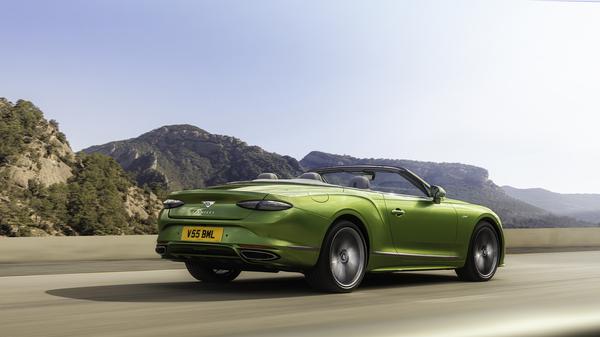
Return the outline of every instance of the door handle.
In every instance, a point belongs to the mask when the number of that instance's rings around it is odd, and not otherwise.
[[[404,215],[406,212],[402,209],[396,208],[391,211],[391,213],[399,217],[400,216]]]

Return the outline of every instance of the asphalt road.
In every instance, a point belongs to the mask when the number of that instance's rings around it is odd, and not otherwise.
[[[223,286],[206,285],[195,281],[177,264],[161,261],[89,262],[42,264],[0,265],[0,337],[36,336],[128,336],[263,336],[478,336],[600,336],[600,251],[577,252],[508,255],[506,261],[507,267],[500,269],[493,281],[486,283],[464,283],[457,280],[453,272],[401,273],[369,277],[358,291],[350,294],[324,294],[313,292],[299,275],[286,273],[274,274],[246,273],[233,283]]]

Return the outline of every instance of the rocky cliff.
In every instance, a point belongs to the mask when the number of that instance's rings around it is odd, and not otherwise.
[[[13,104],[4,98],[0,99],[0,235],[18,236],[119,234],[153,232],[155,228],[153,220],[162,206],[155,195],[136,186],[120,166],[108,156],[91,156],[74,154],[65,136],[60,130],[57,121],[47,121],[40,110],[29,101],[20,100]]]

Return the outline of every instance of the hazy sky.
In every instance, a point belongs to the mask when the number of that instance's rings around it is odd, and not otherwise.
[[[466,163],[486,167],[495,183],[524,187],[542,187],[561,192],[600,192],[600,3],[536,1],[285,1],[122,1],[0,1],[0,95],[14,101],[20,98],[32,100],[51,118],[58,120],[75,150],[104,142],[133,137],[165,124],[190,123],[214,133],[232,135],[271,151],[300,158],[313,149],[362,157],[381,157]]]

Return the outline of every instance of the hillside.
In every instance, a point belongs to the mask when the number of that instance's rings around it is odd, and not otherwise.
[[[98,155],[77,155],[73,153],[65,136],[59,129],[57,121],[46,121],[42,112],[31,102],[20,100],[14,104],[0,97],[0,194],[0,235],[13,236],[80,235],[146,233],[155,231],[154,220],[161,205],[154,193],[137,188],[121,167],[109,157]]]
[[[273,172],[286,179],[300,174],[302,170],[296,159],[265,151],[257,146],[249,146],[245,142],[233,137],[213,134],[192,125],[171,125],[159,128],[132,139],[112,142],[84,149],[83,153],[99,153],[113,157],[122,167],[133,175],[140,186],[150,186],[154,191],[173,190],[203,187],[232,181],[253,179],[262,172]]]
[[[503,190],[509,195],[515,198],[536,206],[550,212],[573,217],[585,221],[596,223],[600,223],[600,194],[564,194],[553,192],[539,188],[520,189],[509,186],[502,186]]]
[[[430,183],[442,186],[446,189],[449,197],[487,206],[491,208],[501,216],[506,227],[559,227],[582,226],[592,226],[592,224],[568,217],[551,214],[545,210],[516,199],[506,194],[503,189],[495,184],[489,178],[487,170],[474,166],[456,163],[441,163],[391,159],[357,158],[345,155],[339,155],[313,151],[304,157],[299,163],[306,169],[326,166],[371,164],[397,166],[404,167],[416,173]]]

